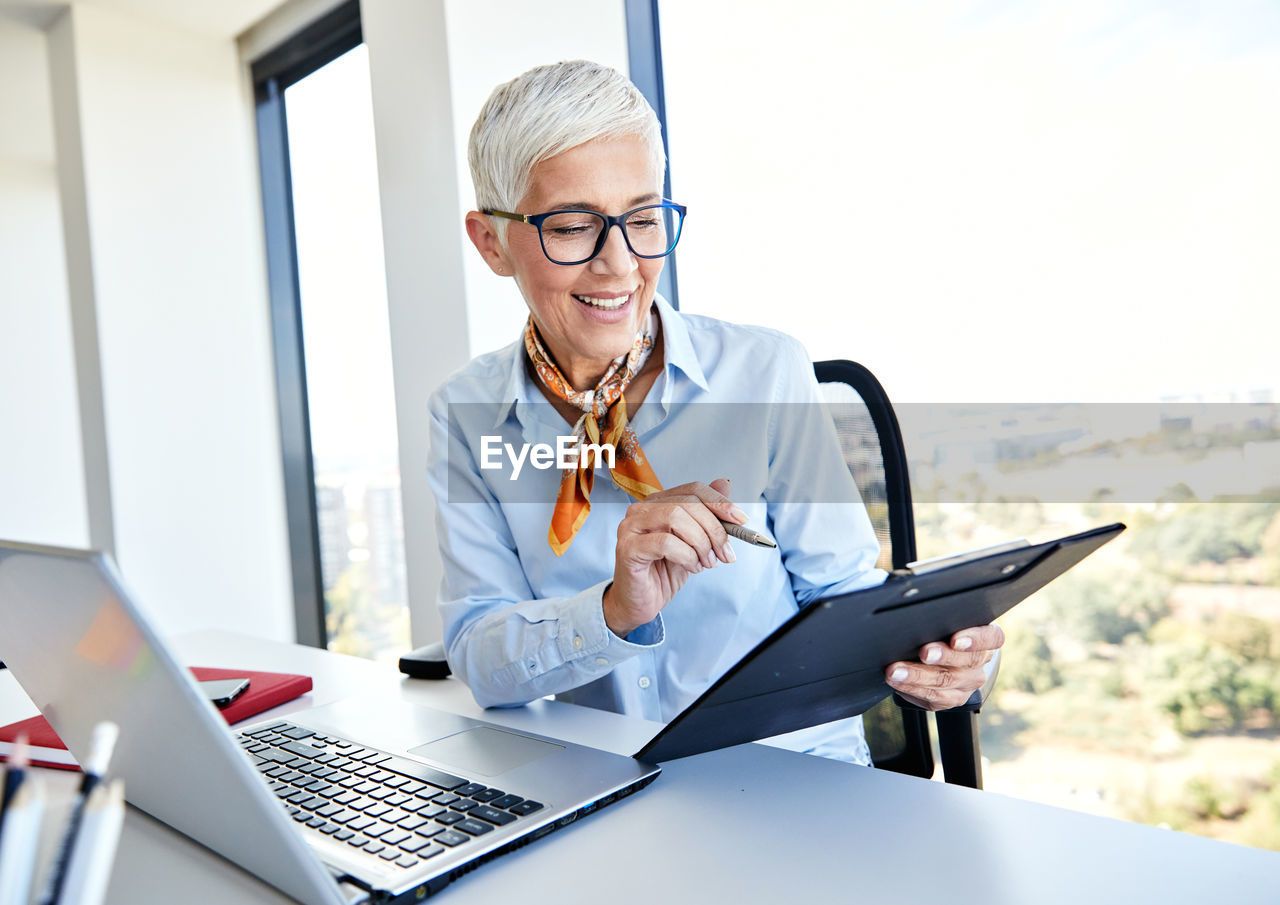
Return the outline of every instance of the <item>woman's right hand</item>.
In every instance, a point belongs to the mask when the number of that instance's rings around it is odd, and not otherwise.
[[[630,505],[618,529],[614,577],[603,597],[604,618],[611,631],[624,638],[636,628],[653,620],[691,575],[721,563],[732,563],[736,559],[720,518],[743,525],[747,515],[728,498],[729,479],[719,479],[708,484],[695,482],[660,491]]]

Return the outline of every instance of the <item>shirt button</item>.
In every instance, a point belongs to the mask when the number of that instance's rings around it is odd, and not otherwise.
[[[638,681],[639,687],[643,689],[647,689],[651,683],[650,679],[646,676],[641,676]]]
[[[572,643],[575,650],[582,650],[584,642],[581,636],[575,636]]]
[[[597,665],[608,665],[608,660],[604,657],[597,657],[595,661]]]

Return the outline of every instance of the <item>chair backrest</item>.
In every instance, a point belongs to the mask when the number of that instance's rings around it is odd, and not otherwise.
[[[880,566],[888,570],[903,568],[917,557],[909,475],[901,432],[890,402],[878,380],[862,365],[847,360],[816,361],[814,368],[824,398],[834,422],[844,456],[868,510],[881,545]],[[923,777],[933,776],[934,762],[927,715],[921,710],[900,708],[890,696],[864,715],[867,739],[875,767]]]

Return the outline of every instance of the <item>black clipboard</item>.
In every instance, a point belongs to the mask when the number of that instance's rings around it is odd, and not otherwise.
[[[797,613],[742,658],[639,751],[635,758],[657,763],[764,738],[861,714],[892,693],[884,678],[884,668],[893,661],[916,659],[921,645],[943,639],[964,628],[988,624],[1121,533],[1126,527],[1118,523],[1042,543],[1004,550],[921,572],[895,571],[882,585],[812,603]]]

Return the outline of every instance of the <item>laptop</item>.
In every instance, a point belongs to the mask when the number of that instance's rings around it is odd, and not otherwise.
[[[661,771],[638,760],[394,700],[350,699],[231,730],[137,609],[110,558],[100,553],[0,541],[0,656],[75,756],[83,761],[93,727],[103,719],[121,727],[110,773],[124,778],[130,803],[239,865],[298,901],[310,903],[417,902],[476,866],[645,787]]]

